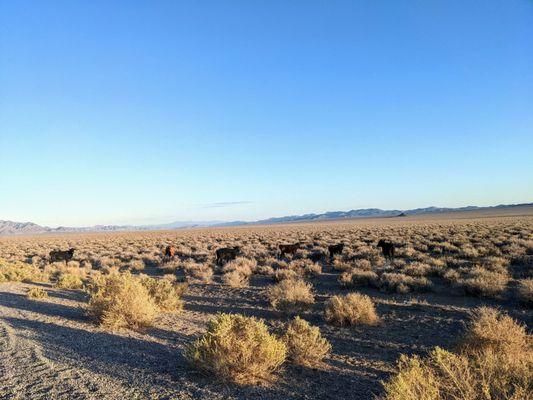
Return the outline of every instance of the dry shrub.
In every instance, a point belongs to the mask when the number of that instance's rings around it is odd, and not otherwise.
[[[533,352],[530,344],[532,340],[526,334],[524,329],[513,320],[493,309],[481,308],[474,315],[466,334],[458,354],[436,348],[425,358],[401,356],[399,361],[397,374],[387,382],[383,383],[386,394],[382,398],[389,400],[425,399],[430,400],[520,400],[531,399],[533,394]]]
[[[132,259],[128,264],[129,269],[136,271],[141,271],[145,269],[145,262],[142,260],[136,259]]]
[[[300,278],[298,274],[294,270],[286,269],[279,269],[275,271],[273,276],[275,280],[279,282],[285,280],[295,280]]]
[[[480,307],[474,311],[467,327],[467,330],[461,342],[461,347],[463,350],[476,349],[485,349],[489,348],[501,352],[509,349],[519,352],[527,348],[529,339],[524,326],[519,324],[509,316],[489,307]]]
[[[430,275],[433,269],[430,265],[415,261],[411,263],[406,265],[402,270],[402,274],[403,273],[407,275],[415,277],[422,277]]]
[[[44,289],[36,287],[33,287],[28,290],[26,294],[27,298],[32,299],[43,299],[48,297],[47,293]]]
[[[451,283],[457,284],[461,277],[461,275],[457,270],[453,269],[449,269],[443,274],[443,278],[447,281]]]
[[[223,266],[222,271],[223,272],[222,281],[223,283],[232,287],[241,287],[248,286],[250,278],[256,266],[257,266],[257,261],[241,257],[239,257]]]
[[[146,288],[156,304],[160,310],[169,312],[178,310],[183,307],[183,303],[181,297],[186,289],[187,287],[187,283],[177,283],[175,277],[171,275],[166,275],[161,279],[156,279],[143,275],[141,278],[141,282]]]
[[[376,272],[365,270],[356,270],[358,269],[347,272],[342,273],[338,280],[341,285],[348,288],[360,286],[364,286],[379,287],[379,278]]]
[[[400,273],[382,273],[380,280],[383,289],[387,291],[399,293],[406,293],[414,291],[417,292],[423,292],[431,290],[433,286],[432,282],[428,278],[424,277],[416,277],[410,276]]]
[[[299,279],[286,279],[275,285],[271,286],[267,289],[267,296],[274,309],[290,314],[301,312],[311,307],[314,302],[314,296],[312,290],[312,285]]]
[[[477,266],[468,271],[465,277],[461,278],[457,281],[458,285],[463,288],[466,294],[476,296],[495,297],[502,293],[506,288],[509,278],[507,273],[492,272],[479,266]]]
[[[302,277],[317,276],[321,274],[322,270],[321,265],[312,261],[308,259],[299,259],[293,261],[289,263],[289,269],[293,271],[298,275]]]
[[[353,267],[354,266],[346,262],[341,259],[337,258],[335,258],[332,265],[335,270],[340,271],[350,271]]]
[[[517,290],[517,295],[520,302],[524,304],[529,306],[533,305],[533,279],[524,279],[519,282]]]
[[[211,281],[213,276],[213,269],[207,264],[203,264],[192,262],[188,262],[184,264],[184,271],[187,276],[193,281],[198,281],[203,283],[207,283]]]
[[[379,322],[379,318],[376,312],[374,304],[369,296],[357,293],[351,293],[344,296],[334,296],[330,298],[326,304],[325,314],[325,318],[327,321],[340,326],[351,325],[375,325]]]
[[[271,379],[273,374],[285,360],[286,354],[286,347],[284,343],[268,332],[267,328],[263,321],[240,315],[221,314],[209,321],[207,331],[203,336],[187,347],[185,354],[187,359],[199,369],[209,374],[213,374],[220,378],[233,381],[238,384],[255,384],[262,381]]]
[[[49,279],[48,275],[42,271],[36,266],[18,262],[14,263],[8,263],[0,259],[0,282],[11,282],[9,281],[18,282],[47,282]]]
[[[315,366],[319,364],[325,356],[327,356],[331,350],[331,345],[326,339],[322,338],[319,328],[312,326],[306,321],[297,316],[287,325],[285,333],[282,339],[285,343],[287,347],[287,358],[294,364],[306,366]]]
[[[89,315],[96,319],[101,325],[113,330],[124,328],[129,328],[135,330],[141,330],[152,325],[158,311],[158,308],[154,300],[150,295],[147,288],[141,283],[141,278],[135,277],[128,273],[121,274],[115,273],[110,275],[101,277],[101,281],[92,288],[88,309]]]
[[[70,273],[60,273],[54,286],[59,288],[66,289],[81,289],[84,285],[83,281],[80,276]]]
[[[357,269],[364,270],[371,270],[372,266],[370,261],[366,259],[357,259],[353,261],[352,266]]]
[[[262,265],[255,268],[255,273],[266,276],[270,277],[274,277],[275,273],[275,271],[271,266],[267,265]]]

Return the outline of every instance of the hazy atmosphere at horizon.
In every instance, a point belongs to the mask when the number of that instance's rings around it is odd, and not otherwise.
[[[50,226],[85,226],[97,224],[154,224],[177,220],[198,221],[254,220],[276,216],[363,208],[406,209],[433,205],[451,207],[533,202],[533,1],[484,1],[412,2],[287,1],[251,2],[244,1],[68,2],[0,2],[0,220],[29,221]]]

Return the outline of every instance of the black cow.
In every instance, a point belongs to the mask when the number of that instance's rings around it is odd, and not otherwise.
[[[308,257],[311,261],[316,263],[318,262],[322,262],[326,259],[326,255],[324,252],[320,251],[313,251]]]
[[[296,253],[297,250],[301,248],[301,244],[300,243],[296,243],[294,244],[280,244],[279,247],[280,253],[280,257],[282,257],[287,254],[292,254]]]
[[[50,262],[65,261],[65,263],[68,263],[73,257],[75,249],[74,248],[70,248],[70,249],[65,251],[59,250],[54,250],[49,253],[50,258]]]
[[[381,239],[380,239],[377,245],[377,247],[381,247],[382,251],[383,254],[386,259],[388,259],[392,260],[394,257],[395,246],[392,242]]]
[[[330,258],[332,258],[337,254],[341,254],[343,250],[344,246],[344,243],[338,243],[340,244],[330,245],[329,244],[328,249],[330,256]]]
[[[238,247],[229,248],[225,248],[217,249],[216,252],[216,264],[220,266],[222,262],[226,262],[234,260],[240,253],[241,255],[241,249],[237,246]]]

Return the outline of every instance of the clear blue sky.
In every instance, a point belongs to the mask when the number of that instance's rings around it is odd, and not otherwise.
[[[168,222],[174,220],[218,220],[251,219],[300,213],[371,207],[402,209],[423,206],[489,205],[533,201],[533,0],[456,1],[307,1],[4,1],[0,3],[0,219],[31,221],[52,226]]]

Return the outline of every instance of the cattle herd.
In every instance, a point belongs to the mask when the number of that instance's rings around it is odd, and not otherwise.
[[[237,246],[229,248],[218,248],[215,253],[217,265],[221,265],[230,261],[235,260],[238,256],[242,255],[242,251],[240,247]],[[295,254],[302,247],[302,243],[296,243],[292,244],[282,244],[278,245],[280,258],[289,255]],[[392,242],[381,239],[377,244],[377,247],[380,247],[385,258],[392,260],[394,256],[394,250],[395,246]],[[328,246],[328,252],[331,260],[336,255],[341,255],[344,248],[344,243],[333,244]],[[174,258],[177,253],[176,247],[172,245],[169,245],[165,247],[163,254],[164,256],[164,261],[168,261]],[[54,258],[54,261],[64,260],[67,261],[71,259],[73,254],[74,248],[67,251],[52,251],[50,254],[50,258],[52,262],[52,254],[59,254],[63,257],[71,257],[69,258]],[[319,253],[310,254],[310,259],[313,261],[317,261],[323,257],[323,254]]]

